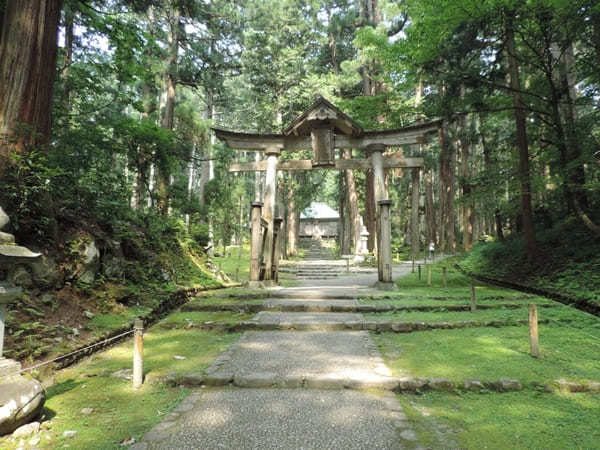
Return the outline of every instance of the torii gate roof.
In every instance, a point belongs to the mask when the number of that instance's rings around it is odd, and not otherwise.
[[[419,123],[398,129],[366,131],[338,108],[321,96],[310,107],[287,126],[281,134],[265,134],[236,132],[218,128],[212,128],[218,138],[226,143],[232,149],[263,151],[269,148],[277,148],[287,150],[312,149],[311,131],[319,124],[326,123],[331,125],[334,130],[333,140],[334,148],[363,148],[376,144],[392,147],[422,143],[426,141],[426,136],[431,133],[437,132],[442,124],[441,120]]]

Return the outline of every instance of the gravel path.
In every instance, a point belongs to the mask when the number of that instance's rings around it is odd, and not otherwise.
[[[390,370],[385,366],[377,348],[366,331],[270,331],[246,333],[206,370],[207,377],[215,377],[241,387],[201,388],[189,397],[131,448],[138,450],[150,449],[308,449],[420,449],[416,435],[393,394],[389,390]],[[353,296],[378,292],[371,287],[377,280],[377,271],[368,269],[323,280],[302,280],[301,287],[276,289],[277,297],[290,296],[294,299],[269,299],[265,303],[300,306],[358,305]],[[261,312],[253,320],[263,324],[299,323],[316,324],[365,320],[360,313],[295,313]],[[394,267],[394,277],[403,276],[412,269],[409,264]],[[345,272],[344,262],[312,261],[308,265],[330,264]],[[375,392],[345,389],[381,389]]]
[[[319,391],[276,389],[226,389],[222,390],[206,390],[190,399],[180,411],[175,411],[176,416],[160,424],[148,433],[143,443],[137,444],[132,448],[153,450],[176,449],[232,449],[241,450],[310,449],[376,450],[414,448],[415,436],[393,397],[349,391]]]

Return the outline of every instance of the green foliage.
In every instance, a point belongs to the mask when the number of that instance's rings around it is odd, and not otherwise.
[[[591,235],[587,229],[572,218],[558,223],[552,228],[541,231],[537,234],[539,250],[545,257],[533,262],[529,261],[523,256],[523,241],[518,237],[512,236],[503,243],[499,242],[483,243],[476,246],[460,264],[467,270],[494,278],[511,280],[559,292],[575,300],[579,299],[600,303],[600,261],[599,257],[600,251],[598,239]]]

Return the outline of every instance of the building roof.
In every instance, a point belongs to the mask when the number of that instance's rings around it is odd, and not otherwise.
[[[339,213],[330,207],[326,204],[321,202],[312,202],[309,207],[308,207],[301,212],[300,219],[339,219]]]
[[[316,123],[321,123],[326,122],[331,124],[336,130],[342,134],[356,137],[362,135],[363,131],[362,127],[342,111],[320,95],[317,100],[305,111],[283,130],[283,134],[287,136],[292,135],[301,136],[310,134]]]

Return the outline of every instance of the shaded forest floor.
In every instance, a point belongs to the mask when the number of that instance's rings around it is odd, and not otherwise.
[[[567,220],[550,229],[538,231],[536,236],[538,245],[539,256],[531,262],[525,255],[524,244],[520,236],[507,238],[505,242],[480,243],[460,261],[460,266],[469,272],[500,280],[505,280],[558,293],[576,301],[582,300],[600,305],[600,240],[575,220]]]

